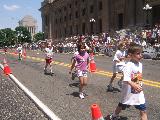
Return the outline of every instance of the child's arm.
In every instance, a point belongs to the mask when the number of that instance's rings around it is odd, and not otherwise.
[[[69,73],[70,74],[71,74],[74,67],[75,67],[75,63],[76,63],[75,59],[74,59],[71,66]]]
[[[142,87],[140,86],[141,85],[131,81],[124,81],[131,86],[137,93],[140,93],[142,91]]]

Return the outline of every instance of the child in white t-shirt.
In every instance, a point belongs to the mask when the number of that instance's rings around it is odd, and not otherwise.
[[[48,43],[48,45],[45,49],[45,58],[46,62],[44,70],[44,73],[47,73],[47,68],[49,65],[50,73],[51,75],[53,75],[52,66],[51,62],[52,64],[53,54],[53,48],[51,44],[52,43]]]
[[[18,55],[18,60],[22,60],[22,57],[23,49],[21,44],[19,44],[17,49]]]
[[[121,111],[121,110],[125,110],[127,108],[131,106],[133,106],[140,111],[140,116],[141,120],[148,120],[147,117],[145,101],[145,99],[142,87],[142,64],[140,61],[142,57],[142,48],[141,46],[136,44],[132,44],[128,50],[128,53],[130,57],[130,60],[126,65],[123,71],[124,73],[124,77],[122,83],[122,96],[120,101],[116,109],[113,114],[109,116],[109,119],[112,120],[116,119]]]
[[[112,84],[114,80],[118,73],[120,73],[123,75],[124,74],[122,74],[124,72],[122,72],[124,67],[125,65],[125,61],[124,60],[126,55],[125,52],[125,43],[119,43],[118,48],[118,49],[115,54],[113,60],[113,74],[110,81],[108,86],[107,87],[108,92],[109,91],[113,91],[113,87]],[[120,82],[123,78],[124,77],[122,76],[120,80]]]

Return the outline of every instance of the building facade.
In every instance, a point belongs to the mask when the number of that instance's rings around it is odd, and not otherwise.
[[[45,34],[45,38],[49,38],[54,39],[68,37],[76,35],[87,34],[96,34],[100,33],[113,31],[125,28],[136,27],[134,26],[139,26],[143,27],[146,23],[146,19],[150,18],[149,19],[149,23],[152,24],[158,21],[160,15],[159,14],[160,12],[155,12],[159,10],[160,0],[105,0],[44,0],[41,5],[40,12],[41,10],[42,22],[42,30]],[[147,11],[147,16],[145,10],[143,10],[143,6],[144,7],[146,3],[148,3],[153,7],[153,11]]]
[[[38,29],[37,22],[32,16],[28,15],[26,15],[23,19],[19,21],[19,26],[23,26],[27,28],[27,29],[31,34],[33,40],[33,37],[37,32]]]

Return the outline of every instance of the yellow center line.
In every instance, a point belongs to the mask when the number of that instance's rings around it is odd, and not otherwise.
[[[160,88],[160,82],[157,82],[152,80],[148,80],[142,79],[144,84],[146,85],[155,87]],[[112,73],[107,71],[99,70],[99,69],[94,73],[96,74],[103,75],[108,77],[112,77]],[[53,61],[52,64],[56,64],[67,67],[71,67],[71,64],[65,63],[63,62]],[[40,61],[45,61],[45,59],[38,58],[27,56],[28,60],[29,59]],[[118,74],[116,78],[121,79],[119,78],[123,75]],[[8,53],[12,55],[14,54],[10,53]]]

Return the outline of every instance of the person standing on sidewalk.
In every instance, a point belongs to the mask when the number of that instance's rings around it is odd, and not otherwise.
[[[50,74],[53,75],[54,73],[52,70],[52,66],[51,62],[52,64],[53,54],[53,48],[51,43],[48,43],[47,47],[45,49],[45,59],[46,61],[44,71],[45,75],[47,73],[47,69],[49,65]]]
[[[130,60],[126,65],[123,72],[124,72],[124,77],[122,83],[122,94],[121,99],[118,105],[113,114],[108,116],[110,118],[107,120],[117,120],[118,118],[118,116],[121,111],[121,110],[125,110],[127,108],[131,106],[133,106],[140,111],[140,120],[148,120],[146,110],[145,99],[142,87],[143,83],[142,82],[142,64],[140,61],[142,58],[142,48],[141,46],[136,44],[133,44],[129,47],[128,51],[129,57],[130,55]]]
[[[85,95],[83,91],[84,87],[85,86],[87,85],[88,77],[87,78],[88,69],[89,59],[89,55],[86,51],[86,46],[82,43],[83,44],[78,44],[78,54],[76,54],[73,61],[70,69],[69,74],[71,74],[74,67],[76,68],[77,75],[79,79],[80,83],[79,90],[79,95],[80,99],[84,99]]]

